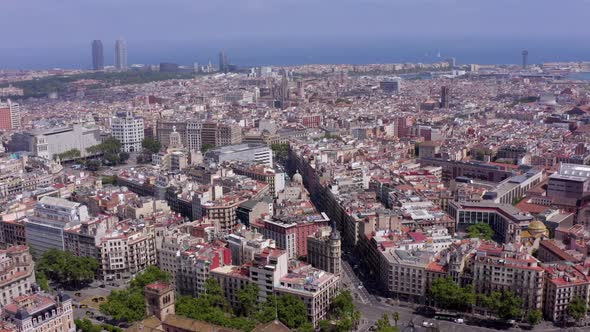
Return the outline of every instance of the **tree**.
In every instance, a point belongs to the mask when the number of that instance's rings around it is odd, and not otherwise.
[[[331,326],[332,326],[331,322],[327,320],[321,320],[318,322],[318,326],[321,332],[327,332],[331,330]]]
[[[81,151],[75,148],[66,151],[57,155],[62,161],[65,160],[70,160],[78,158],[81,156]]]
[[[331,314],[333,319],[337,320],[336,329],[344,331],[345,330],[350,330],[353,326],[357,326],[360,319],[360,312],[356,308],[353,302],[353,298],[351,292],[348,290],[342,290],[333,300],[330,309]]]
[[[145,317],[145,307],[143,291],[136,289],[126,289],[122,290],[113,290],[107,298],[106,302],[100,305],[100,311],[103,313],[112,317],[116,320],[121,320],[129,322],[139,321]]]
[[[243,288],[237,291],[237,298],[239,302],[238,314],[242,316],[249,317],[254,314],[257,310],[257,302],[259,290],[258,286],[254,284],[249,283]]]
[[[102,332],[102,327],[98,325],[94,325],[88,318],[83,318],[85,319],[75,319],[74,321],[76,328],[78,331],[87,332]]]
[[[148,266],[144,271],[136,275],[136,277],[131,281],[130,286],[131,288],[135,288],[143,290],[146,285],[153,283],[157,281],[168,282],[170,279],[170,275],[166,272],[161,270],[155,266]]]
[[[111,184],[112,185],[117,185],[117,183],[118,179],[116,175],[112,175],[114,176],[102,176],[101,179],[103,185]]]
[[[300,326],[297,330],[297,332],[313,332],[314,330],[314,329],[313,325],[309,322],[306,322]]]
[[[342,318],[337,321],[335,329],[336,329],[336,332],[346,332],[351,331],[353,327],[353,323],[351,318],[349,317],[346,317]]]
[[[487,297],[482,297],[482,303],[489,309],[493,312],[500,318],[506,320],[517,319],[522,316],[523,299],[517,296],[511,292],[500,292],[496,291]]]
[[[351,292],[348,290],[344,290],[337,295],[333,300],[331,305],[332,307],[332,311],[337,317],[341,317],[346,315],[350,315],[355,309]]]
[[[534,326],[535,325],[539,324],[542,320],[542,314],[540,310],[534,310],[528,313],[527,320],[529,324]]]
[[[150,137],[146,137],[142,142],[142,148],[148,152],[152,154],[154,154],[158,153],[161,149],[161,143],[157,140]]]
[[[469,310],[475,302],[475,292],[471,286],[461,287],[456,284],[451,278],[436,278],[433,282],[429,292],[429,297],[440,307],[446,309],[458,310],[462,311]]]
[[[385,314],[384,312],[383,317],[376,321],[377,330],[380,330],[384,328],[392,326],[390,324],[389,317],[386,312]]]
[[[101,166],[101,162],[98,160],[91,160],[86,163],[86,168],[88,171],[95,172],[99,170]]]
[[[384,313],[381,319],[379,319],[376,323],[377,328],[376,332],[394,332],[398,331],[397,327],[392,327],[390,323],[388,315]]]
[[[100,311],[105,314],[110,316],[117,320],[123,320],[129,322],[139,321],[145,317],[144,287],[149,284],[158,281],[168,282],[170,278],[168,273],[162,271],[154,266],[150,266],[142,272],[138,274],[131,282],[127,289],[117,290],[113,290],[107,298],[106,302],[100,305]]]
[[[579,297],[575,297],[569,304],[567,308],[567,314],[576,321],[579,320],[585,316],[588,310],[587,304],[586,303],[583,299]]]
[[[203,154],[212,149],[216,147],[215,146],[211,144],[205,143],[207,144],[202,144],[201,149],[201,151]]]
[[[205,282],[204,289],[205,287],[205,293],[200,296],[206,301],[208,305],[225,309],[229,309],[229,304],[225,298],[221,287],[216,279],[212,278],[208,278]]]
[[[258,303],[258,309],[255,318],[261,323],[267,323],[274,320],[277,314],[277,305],[275,297],[268,297],[265,301]]]
[[[392,317],[395,322],[396,327],[400,318],[400,313],[396,311],[392,314]]]
[[[114,137],[110,137],[101,143],[87,148],[87,152],[92,155],[97,155],[102,154],[103,163],[111,165],[116,165],[121,163],[125,161],[129,158],[129,153],[121,151],[121,142]]]
[[[37,262],[36,269],[38,274],[60,284],[65,287],[72,288],[78,288],[86,286],[93,281],[99,268],[99,264],[97,260],[91,257],[82,257],[74,256],[72,253],[54,249],[45,252]]]
[[[36,278],[37,283],[40,288],[45,291],[48,292],[50,289],[49,285],[48,280],[44,273],[37,273]]]
[[[298,328],[307,322],[307,309],[303,301],[297,297],[290,294],[278,296],[277,300],[278,312],[279,320],[284,323],[287,327],[292,328]]]
[[[485,240],[490,240],[494,237],[495,233],[494,231],[489,224],[485,223],[478,223],[473,225],[472,225],[467,228],[467,236],[470,238],[479,238]]]
[[[130,154],[127,152],[123,151],[121,152],[120,152],[118,156],[119,156],[119,163],[124,163],[130,158]]]

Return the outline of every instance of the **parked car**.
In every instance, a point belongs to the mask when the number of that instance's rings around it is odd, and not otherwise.
[[[434,325],[434,323],[428,321],[424,321],[422,324],[423,327],[433,327]]]

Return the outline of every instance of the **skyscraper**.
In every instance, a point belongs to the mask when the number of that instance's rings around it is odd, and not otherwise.
[[[94,40],[92,43],[92,60],[93,70],[103,70],[104,68],[104,60],[103,45],[101,40]]]
[[[528,54],[528,50],[523,50],[522,53],[522,65],[523,69],[525,69],[527,68]]]
[[[219,54],[219,71],[225,73],[229,71],[229,61],[227,55],[224,51],[221,51]]]
[[[115,65],[118,70],[127,70],[127,46],[125,40],[121,39],[118,39],[115,43]]]
[[[441,108],[449,109],[450,99],[450,88],[447,86],[442,86],[441,89]]]

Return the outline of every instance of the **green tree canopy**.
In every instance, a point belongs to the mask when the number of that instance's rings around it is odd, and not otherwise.
[[[308,321],[307,318],[307,308],[302,300],[290,294],[286,294],[277,297],[278,307],[278,313],[280,321],[284,323],[287,327],[292,328],[298,328]]]
[[[488,296],[481,296],[482,304],[493,312],[500,318],[505,320],[516,319],[520,318],[522,315],[523,299],[517,296],[511,292],[501,292],[497,291]]]
[[[259,288],[256,284],[248,283],[244,288],[237,291],[237,298],[239,302],[238,315],[249,317],[256,313],[257,309]]]
[[[84,287],[93,281],[99,268],[99,264],[97,260],[91,257],[80,257],[76,256],[71,253],[55,249],[50,249],[43,254],[41,258],[37,261],[36,268],[37,273],[42,276],[60,284],[65,287],[72,288]]]
[[[170,277],[168,273],[162,271],[154,266],[150,266],[131,281],[130,285],[127,289],[117,290],[113,290],[107,298],[106,302],[100,305],[100,311],[105,314],[110,316],[117,320],[121,320],[129,322],[133,322],[143,319],[146,311],[144,299],[144,287],[149,284],[158,281],[169,281]]]
[[[74,148],[66,151],[57,155],[62,161],[66,160],[70,160],[78,158],[81,156],[81,151],[78,149]]]
[[[157,140],[153,138],[149,137],[146,137],[142,142],[142,147],[145,151],[150,153],[155,154],[159,152],[161,148],[161,143]]]
[[[470,238],[479,238],[485,240],[490,240],[494,237],[495,233],[494,231],[489,224],[485,223],[478,223],[473,225],[472,225],[467,228],[467,236]]]
[[[377,332],[396,332],[398,331],[397,327],[395,327],[391,326],[390,322],[389,317],[385,312],[382,317],[376,322]]]
[[[570,317],[576,320],[580,320],[582,318],[586,316],[588,309],[587,303],[581,298],[579,297],[575,297],[569,304],[567,308],[567,312]]]
[[[464,311],[469,310],[475,302],[475,292],[471,286],[461,287],[456,284],[451,278],[436,278],[433,282],[429,292],[429,297],[435,302],[438,307],[446,309]]]
[[[215,146],[211,144],[209,144],[205,143],[207,144],[202,144],[201,149],[201,151],[203,154],[210,150],[215,148]]]
[[[543,319],[542,314],[540,310],[534,310],[528,313],[527,319],[528,323],[534,326],[534,325],[538,325],[542,320]]]

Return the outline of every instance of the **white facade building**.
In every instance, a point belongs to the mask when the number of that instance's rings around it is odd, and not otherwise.
[[[65,199],[48,196],[44,196],[35,207],[33,216],[29,217],[25,223],[25,229],[27,242],[33,251],[34,257],[39,257],[48,250],[52,249],[65,250],[64,233],[64,229],[75,226],[89,219],[88,211],[86,206],[79,203],[69,201]]]
[[[112,136],[121,142],[121,149],[126,152],[138,152],[142,150],[142,142],[144,138],[144,121],[142,118],[134,116],[132,111],[126,111],[124,112],[117,112],[116,116],[112,118],[111,124]]]

